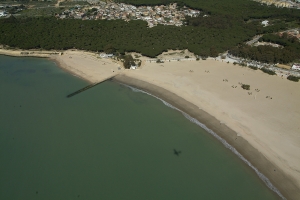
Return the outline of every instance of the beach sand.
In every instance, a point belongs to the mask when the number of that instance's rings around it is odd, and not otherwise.
[[[99,54],[87,52],[73,50],[68,50],[63,53],[63,55],[52,56],[51,58],[58,63],[59,66],[68,71],[92,83],[96,83],[104,80],[117,74],[121,65],[116,61],[109,59],[99,57]]]
[[[94,53],[67,50],[63,55],[50,56],[64,69],[90,82],[98,82],[117,74],[114,80],[123,83],[145,90],[161,98],[195,118],[223,138],[234,147],[261,172],[268,177],[273,185],[278,188],[285,198],[292,199],[300,199],[300,109],[299,105],[300,99],[300,83],[287,80],[280,77],[266,74],[259,70],[254,70],[210,59],[197,61],[182,61],[159,63],[153,63],[143,62],[142,67],[136,70],[118,70],[121,64],[109,59],[101,59]],[[241,89],[241,83],[250,85],[250,90]]]
[[[141,70],[126,71],[124,74],[128,77],[144,81],[160,87],[182,98],[193,105],[193,109],[189,109],[184,103],[181,105],[171,98],[165,97],[162,92],[161,97],[175,106],[180,108],[206,125],[233,146],[264,174],[268,177],[271,181],[287,199],[299,199],[300,195],[300,120],[300,109],[299,105],[300,97],[300,83],[287,80],[279,77],[266,74],[260,71],[212,60],[202,60],[200,61],[168,62],[159,64],[155,63],[146,63]],[[200,117],[204,110],[216,119],[211,124],[207,117]],[[244,90],[239,83],[250,84],[250,90]],[[130,81],[129,85],[133,85],[139,88],[139,84],[135,84]],[[225,126],[234,131],[229,131],[223,127]],[[146,89],[152,93],[156,90]],[[141,86],[142,89],[147,87]]]

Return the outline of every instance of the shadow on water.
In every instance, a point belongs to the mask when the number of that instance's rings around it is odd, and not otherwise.
[[[108,80],[110,80],[115,76],[111,76],[113,77],[110,77],[99,82],[91,84],[76,91],[68,95],[67,94],[67,98],[73,97],[74,96],[78,94],[94,87]]]

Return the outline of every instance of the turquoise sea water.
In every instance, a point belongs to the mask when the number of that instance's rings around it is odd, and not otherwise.
[[[112,82],[106,82],[71,98],[66,98],[67,95],[87,85],[84,81],[68,74],[59,68],[51,61],[33,58],[16,58],[0,56],[0,191],[0,199],[12,200],[51,199],[176,199],[221,199],[266,200],[278,198],[256,175],[250,168],[209,134],[196,125],[187,120],[182,114],[166,106],[160,101],[146,94],[134,92],[129,88]],[[173,154],[173,148],[183,151],[179,156]]]

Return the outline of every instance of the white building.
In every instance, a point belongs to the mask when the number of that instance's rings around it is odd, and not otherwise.
[[[299,70],[300,72],[300,64],[293,64],[292,69],[295,70]]]
[[[6,16],[5,12],[4,11],[0,11],[0,17],[2,17]]]
[[[114,56],[113,54],[100,53],[100,57],[103,58],[110,58]]]
[[[265,20],[261,22],[262,25],[266,26],[270,25],[268,23],[270,22],[267,20]]]

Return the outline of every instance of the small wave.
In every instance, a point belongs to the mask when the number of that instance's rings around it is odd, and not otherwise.
[[[271,183],[269,179],[264,175],[255,167],[244,157],[232,146],[228,143],[227,143],[225,139],[222,138],[210,129],[196,119],[192,117],[186,113],[170,104],[162,99],[147,92],[133,87],[125,84],[121,83],[123,85],[130,88],[133,92],[139,92],[144,93],[153,97],[161,101],[167,106],[182,113],[185,117],[186,118],[193,123],[197,124],[199,126],[215,137],[218,140],[227,148],[229,149],[243,161],[251,168],[253,169],[258,176],[267,186],[269,188],[274,192],[281,198],[284,200],[286,199],[275,186]]]

